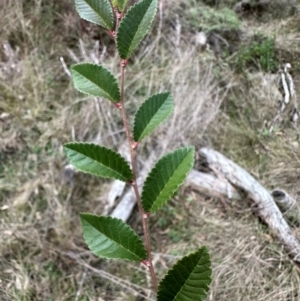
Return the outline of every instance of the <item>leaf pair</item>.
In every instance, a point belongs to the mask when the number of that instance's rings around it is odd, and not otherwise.
[[[85,241],[94,254],[106,258],[121,259],[133,261],[141,261],[147,259],[147,253],[142,241],[130,227],[120,220],[110,217],[99,216],[83,213],[81,218]],[[202,247],[196,252],[185,257],[180,260],[170,269],[165,277],[159,285],[157,299],[159,301],[169,301],[173,300],[180,301],[197,300],[201,301],[205,299],[208,291],[208,286],[211,281],[211,273],[209,253],[206,247]]]
[[[154,213],[170,199],[174,193],[183,182],[186,177],[187,173],[191,170],[194,157],[194,147],[185,147],[177,150],[161,158],[156,164],[145,180],[143,191],[141,197],[144,211]],[[132,181],[132,172],[126,160],[119,154],[114,151],[98,145],[86,143],[69,143],[64,146],[64,148],[70,163],[78,170],[95,175],[100,177],[117,179],[126,182]]]
[[[121,21],[117,33],[117,46],[119,54],[122,59],[127,59],[137,47],[149,30],[157,10],[157,0],[141,0],[129,9]],[[113,30],[114,24],[114,12],[109,0],[76,0],[76,8],[80,16],[84,19],[93,23],[95,23],[109,30]],[[128,0],[113,0],[112,3],[114,7],[118,8],[119,11],[123,12],[126,6]]]
[[[103,97],[115,103],[120,102],[120,90],[115,77],[103,66],[87,63],[83,63],[72,66],[72,77],[75,88],[81,92],[92,96]],[[135,141],[140,141],[148,135],[162,122],[172,113],[174,106],[174,102],[172,97],[169,92],[162,93],[153,95],[142,104],[138,110],[135,116],[133,133]]]

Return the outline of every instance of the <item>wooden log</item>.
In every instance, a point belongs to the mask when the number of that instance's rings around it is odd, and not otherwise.
[[[294,226],[299,226],[300,224],[300,204],[291,196],[284,190],[277,188],[273,190],[272,189],[271,194],[278,207],[281,211],[282,212],[284,217]]]
[[[186,187],[189,187],[195,191],[208,196],[213,197],[230,199],[241,200],[242,196],[237,188],[233,186],[225,178],[221,178],[209,173],[201,172],[196,170],[192,170],[188,175],[185,184]],[[290,225],[295,226],[300,226],[300,204],[284,190],[277,188],[270,193],[281,212]]]
[[[130,216],[134,207],[136,203],[136,198],[133,189],[130,187],[126,192],[121,198],[118,204],[110,215],[114,217],[118,218],[126,222]],[[156,157],[153,152],[145,163],[144,163],[142,171],[139,174],[139,178],[138,176],[137,182],[140,193],[141,193],[142,186],[145,179],[149,171],[151,166],[152,166],[156,159]]]
[[[186,179],[185,186],[191,187],[192,189],[209,196],[216,197],[224,197],[230,199],[241,199],[241,196],[237,189],[233,186],[225,179],[221,179],[212,174],[201,172],[193,169],[188,175]]]
[[[105,206],[102,214],[104,215],[108,215],[111,211],[115,204],[122,196],[124,192],[126,185],[126,183],[118,180],[114,180],[112,184],[107,196],[107,202]]]
[[[290,256],[296,263],[300,264],[300,242],[293,234],[290,228],[279,209],[275,203],[270,193],[257,181],[247,172],[242,168],[218,152],[207,148],[201,148],[199,152],[200,156],[205,160],[210,168],[215,171],[216,174],[224,177],[233,185],[245,191],[256,206],[257,214],[269,227],[277,238],[283,245],[285,249]]]

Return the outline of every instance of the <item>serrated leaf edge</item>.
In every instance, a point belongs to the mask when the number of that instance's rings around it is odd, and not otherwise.
[[[113,10],[111,5],[110,1],[107,1],[107,2],[110,7],[110,11],[112,15],[112,26],[106,23],[102,16],[99,15],[98,12],[96,12],[85,0],[81,0],[83,1],[96,13],[103,22],[103,24],[100,24],[94,21],[92,21],[82,16],[78,9],[78,7],[77,0],[75,0],[75,6],[76,10],[81,18],[91,23],[96,24],[110,30],[113,28],[114,20]],[[103,0],[105,1],[107,0]]]
[[[160,294],[160,287],[163,282],[167,277],[172,276],[171,273],[181,264],[182,266],[182,262],[186,259],[193,256],[202,250],[202,254],[205,253],[207,253],[209,257],[209,260],[204,264],[209,264],[209,268],[210,274],[207,286],[209,286],[212,280],[211,277],[211,273],[212,271],[211,266],[211,262],[209,253],[209,249],[205,245],[203,246],[193,253],[187,255],[177,261],[167,272],[167,273],[161,281],[160,281],[157,293],[157,301],[161,301],[159,300]],[[197,265],[198,264],[196,264],[193,269],[194,270]],[[188,277],[185,282],[185,284],[188,279],[190,278]],[[201,259],[201,256],[200,259],[199,258],[198,263]],[[192,272],[188,275],[190,275],[194,272]],[[183,287],[185,285],[184,283]],[[207,297],[207,294],[206,295]]]
[[[119,27],[122,26],[122,22],[126,22],[123,20],[126,20],[126,15],[143,1],[138,1],[140,2],[137,2],[127,10],[126,14],[122,20],[121,21]],[[157,11],[157,4],[156,7],[154,15],[151,21],[150,20],[150,24],[145,33],[142,39],[147,35],[149,30],[151,27]],[[130,56],[134,50],[130,48],[126,57],[122,57],[121,55],[119,56],[123,59],[126,59],[130,57]],[[118,36],[117,38],[117,48],[120,55],[120,53],[118,40]],[[138,30],[137,30],[132,40],[133,41],[135,37]],[[152,0],[155,1],[157,2],[157,0]],[[149,7],[151,5],[150,3]]]
[[[117,1],[118,3],[118,7],[119,11],[123,12],[125,10],[128,0],[124,0],[123,2],[123,6],[119,5],[119,1]]]
[[[137,262],[147,259],[147,252],[144,245],[142,240],[141,239],[137,234],[130,226],[125,223],[120,219],[109,216],[99,216],[94,214],[83,212],[81,213],[80,214],[80,218],[82,218],[82,215],[86,215],[98,217],[105,219],[116,220],[122,222],[123,226],[124,224],[130,232],[131,230],[132,235],[138,238],[139,242],[141,243],[141,247],[143,247],[144,255],[144,257],[143,258],[139,258],[136,261]],[[128,261],[135,261],[135,260],[128,259],[120,257],[114,257],[100,256],[96,254],[91,250],[93,253],[94,254],[99,257],[109,259],[120,259]],[[137,257],[138,257],[136,254],[125,248],[121,245],[120,244],[121,247]],[[104,234],[102,234],[110,240],[113,240],[107,236]],[[83,232],[84,239],[87,245],[88,245],[85,239],[85,236]],[[90,223],[88,223],[90,226],[94,228]],[[101,234],[103,233],[99,231]]]
[[[164,156],[157,161],[153,169],[154,170],[159,162],[164,158],[173,154],[177,151],[186,149],[190,149],[193,153],[193,157],[194,156],[195,150],[193,146],[188,146],[190,147],[186,147],[180,148]],[[161,190],[159,194],[156,198],[151,207],[150,212],[153,213],[160,209],[167,201],[163,203],[159,206],[152,210],[153,206],[156,202],[156,201],[159,197],[164,189],[166,185]],[[173,195],[184,182],[188,173],[189,173],[193,165],[193,162],[192,162],[189,167],[188,171],[184,174],[184,178],[182,182],[172,191],[171,196]],[[145,181],[145,186],[148,177],[147,177]],[[185,157],[189,154],[189,151],[188,151]],[[152,171],[151,169],[149,176],[149,178]],[[169,182],[168,180],[167,184]],[[173,174],[172,177],[174,174],[173,172]],[[143,202],[142,203],[143,205]]]
[[[114,103],[118,103],[120,100],[120,90],[117,79],[115,77],[110,71],[109,69],[102,65],[94,64],[96,63],[84,62],[80,62],[82,63],[75,64],[71,66],[71,73],[75,71],[76,72],[103,91],[108,97],[102,97]],[[75,70],[72,68],[80,65],[87,65],[99,67],[103,69],[108,72],[110,77],[111,77],[110,81],[112,81],[112,85],[116,85],[118,93],[118,100],[113,99],[106,91],[99,87],[96,83],[85,77],[80,73],[76,70]],[[87,92],[83,91],[75,86],[75,83],[73,82],[75,89],[82,93],[88,95],[95,97],[99,97]]]
[[[135,115],[136,117],[138,114],[141,110],[144,105],[152,98],[153,98],[158,95],[168,94],[168,98],[170,95],[172,99],[172,109],[167,116],[157,124],[153,130],[156,128],[168,118],[172,113],[174,109],[174,101],[170,92],[163,92],[161,93],[157,93],[152,95],[144,101],[138,109]],[[139,142],[147,136],[148,134],[143,137],[143,134],[147,128],[148,127],[146,127],[140,136],[139,140],[135,142]],[[135,132],[136,124],[136,118],[134,120],[133,133]],[[153,119],[152,117],[151,121]]]
[[[128,182],[126,181],[131,181],[133,176],[132,171],[129,164],[124,157],[123,157],[117,152],[111,149],[92,143],[91,143],[71,142],[69,143],[64,144],[64,148],[68,146],[69,145],[75,144],[80,145],[93,145],[109,151],[115,154],[120,158],[122,159],[129,169],[131,174],[130,173],[131,177],[130,179],[125,179],[123,175],[121,175],[122,179],[124,179],[125,180],[118,179],[121,181]],[[75,169],[80,171],[84,173],[90,174],[94,176],[95,176],[95,174],[91,172],[88,172],[76,167],[70,162],[71,165],[74,166]],[[95,160],[87,156],[85,157],[87,157],[98,164],[100,164],[106,167],[106,165],[102,164]],[[109,178],[111,179],[113,177],[103,176],[99,176],[97,177],[105,178]],[[115,172],[115,170],[108,167],[107,168]],[[73,148],[72,150],[74,151]],[[117,173],[119,174],[118,171]],[[114,177],[113,179],[115,179]]]

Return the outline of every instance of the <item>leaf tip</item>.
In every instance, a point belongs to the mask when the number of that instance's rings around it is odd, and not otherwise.
[[[207,247],[203,246],[196,251],[182,258],[178,261],[175,264],[167,273],[159,285],[157,297],[157,301],[168,300],[186,300],[185,296],[189,296],[188,300],[203,301],[207,296],[209,289],[209,285],[211,282],[211,273],[212,273],[209,253]],[[173,286],[175,282],[177,286]]]

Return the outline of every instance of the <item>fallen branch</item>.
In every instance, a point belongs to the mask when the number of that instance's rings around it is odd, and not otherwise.
[[[247,172],[232,161],[216,151],[206,148],[202,148],[199,152],[201,157],[206,161],[210,169],[211,169],[215,172],[217,176],[224,177],[234,186],[241,189],[247,193],[249,198],[253,201],[256,206],[257,214],[269,227],[284,246],[284,247],[287,252],[296,263],[300,264],[300,243],[298,239],[294,237],[290,228],[279,209],[275,203],[270,193]]]
[[[115,205],[116,201],[122,196],[126,186],[126,183],[118,180],[113,181],[113,182],[107,197],[107,202],[104,208],[104,210],[102,214],[105,215],[109,214],[112,209]],[[117,151],[128,161],[130,160],[130,153],[129,149],[128,144],[124,142]],[[123,219],[122,218],[118,216],[114,216],[121,219]]]
[[[213,174],[202,172],[196,170],[192,170],[187,177],[185,186],[190,188],[202,194],[212,197],[240,200],[242,199],[242,196],[238,190],[234,186],[230,184],[226,178],[220,178]],[[296,226],[300,226],[300,204],[291,196],[285,191],[278,188],[270,192],[270,193],[274,200],[284,217],[291,225]]]
[[[110,215],[114,217],[118,218],[124,221],[127,221],[130,216],[133,209],[136,203],[136,199],[134,194],[133,189],[130,188],[124,195],[120,200],[118,204]],[[137,180],[138,187],[141,192],[142,185],[151,167],[155,161],[156,157],[153,153],[144,164],[143,163],[144,167],[142,170],[139,174],[140,175]],[[114,185],[116,184],[113,184],[110,194],[114,189]]]
[[[185,184],[185,186],[191,187],[192,189],[209,196],[214,197],[224,197],[230,199],[241,199],[241,196],[237,189],[230,184],[226,179],[221,179],[212,174],[210,174],[194,170],[192,170],[188,175]]]
[[[271,194],[278,207],[283,214],[286,219],[291,222],[291,224],[295,226],[299,226],[300,224],[300,206],[298,202],[285,191],[278,188],[272,191],[271,190]]]
[[[229,182],[223,179],[216,178],[213,174],[204,173],[196,170],[192,170],[188,175],[185,184],[186,187],[190,187],[194,190],[198,191],[199,193],[203,193],[209,196],[220,197],[225,197],[231,199],[240,199],[241,196],[237,189],[232,186]],[[136,203],[135,197],[133,191],[130,189],[122,196],[124,185],[123,187],[123,182],[118,181],[114,181],[109,192],[108,197],[108,204],[112,207],[116,200],[119,199],[119,203],[110,215],[117,218],[127,221],[130,216],[133,209]],[[141,175],[138,179],[139,190],[141,190],[144,181],[150,169],[150,167],[154,162],[156,157],[153,155],[146,163],[144,168],[141,173]]]

